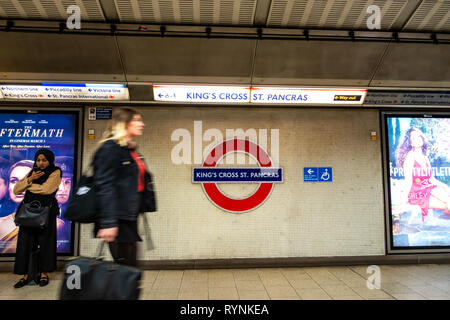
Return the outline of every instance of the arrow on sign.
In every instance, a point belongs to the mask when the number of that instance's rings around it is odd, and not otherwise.
[[[161,97],[162,99],[163,95],[161,93],[158,95],[160,99]]]
[[[307,174],[312,174],[314,171],[311,169],[310,168],[307,172],[309,173]]]

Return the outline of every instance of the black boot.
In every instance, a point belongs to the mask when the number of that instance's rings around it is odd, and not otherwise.
[[[43,277],[41,277],[39,282],[39,286],[42,287],[46,286],[47,284],[48,286],[49,281],[49,277],[47,276]]]
[[[14,285],[14,288],[20,288],[28,284],[28,279],[22,278]]]

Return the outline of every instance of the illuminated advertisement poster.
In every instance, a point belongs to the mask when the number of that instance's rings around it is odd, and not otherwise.
[[[24,193],[16,196],[12,191],[16,183],[27,175],[34,165],[34,155],[37,150],[44,148],[51,150],[55,155],[55,165],[62,169],[62,181],[56,194],[56,198],[60,207],[60,214],[57,218],[57,253],[61,255],[71,254],[73,250],[72,224],[69,220],[64,219],[64,211],[73,186],[76,160],[77,132],[78,112],[60,112],[56,113],[50,112],[29,113],[23,112],[1,112],[0,113],[0,255],[15,255],[18,231],[14,221],[16,209],[23,199]]]
[[[450,116],[434,116],[388,115],[385,122],[387,130],[388,146],[387,150],[388,154],[390,211],[391,245],[392,249],[440,249],[450,247]]]

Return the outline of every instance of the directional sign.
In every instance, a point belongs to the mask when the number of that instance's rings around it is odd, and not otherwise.
[[[364,103],[370,105],[381,105],[385,104],[398,105],[450,105],[450,91],[415,91],[411,90],[407,91],[398,91],[378,90],[374,90],[368,92],[366,99]]]
[[[304,182],[317,182],[318,180],[318,175],[317,168],[313,167],[305,167],[304,170]]]
[[[112,119],[112,108],[96,108],[96,120],[108,120]]]
[[[42,85],[0,85],[0,89],[3,94],[5,99],[44,100],[104,100],[108,101],[115,100],[129,100],[129,92],[125,85],[121,84],[92,84],[74,83],[70,84],[62,83],[42,83]]]
[[[250,103],[250,87],[222,86],[198,86],[176,85],[153,85],[154,99],[157,101],[190,102],[200,103],[204,102],[211,103]]]
[[[359,105],[363,104],[367,91],[366,89],[340,89],[318,88],[282,88],[260,87],[251,87],[251,103],[278,104],[346,104],[344,105],[355,104]]]
[[[304,167],[304,182],[332,182],[332,167]]]

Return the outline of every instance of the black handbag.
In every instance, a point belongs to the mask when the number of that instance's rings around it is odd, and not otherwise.
[[[83,175],[80,180],[70,198],[67,206],[64,213],[64,218],[65,218],[74,222],[85,223],[92,223],[96,221],[96,214],[98,210],[97,206],[97,202],[96,195],[97,189],[94,184],[94,180],[93,176]]]
[[[79,257],[71,261],[67,264],[60,292],[60,300],[136,300],[139,298],[140,290],[141,271],[134,267],[119,264],[107,261],[103,261],[100,257],[105,243],[101,242],[98,258],[84,257]]]
[[[153,212],[157,211],[156,198],[152,176],[151,172],[146,171],[144,176],[145,180],[145,188],[142,197],[142,203],[140,211],[143,212]]]
[[[15,224],[20,227],[26,227],[39,228],[44,229],[48,225],[50,210],[51,206],[42,206],[38,200],[35,200],[28,203],[22,203],[19,208],[14,220]]]

